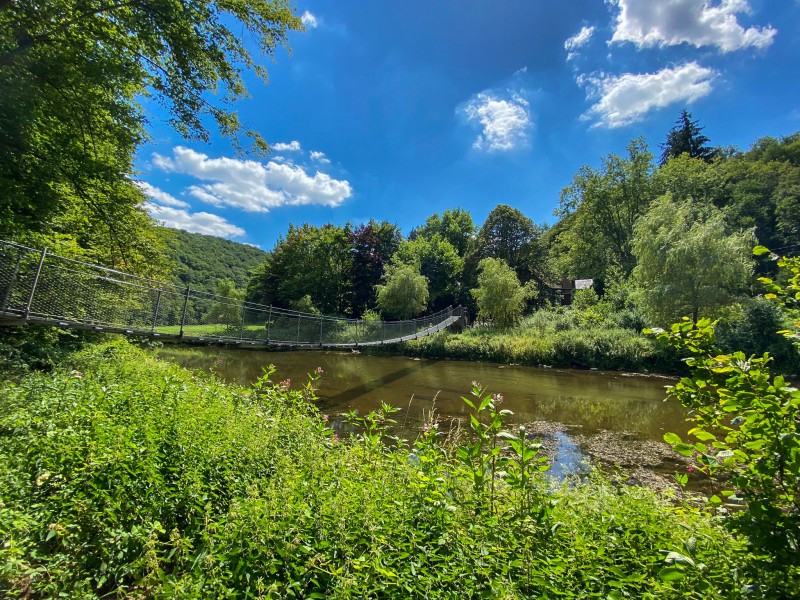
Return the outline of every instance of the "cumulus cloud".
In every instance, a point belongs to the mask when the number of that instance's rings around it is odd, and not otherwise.
[[[339,180],[317,170],[312,176],[301,166],[272,160],[265,164],[252,160],[243,160],[224,157],[213,158],[188,148],[179,146],[174,148],[172,157],[154,154],[152,164],[161,170],[189,175],[203,182],[189,187],[188,191],[192,196],[215,206],[231,206],[250,212],[268,212],[270,208],[286,205],[321,205],[333,207],[339,206],[352,195],[352,189],[348,180]]]
[[[507,84],[479,92],[456,108],[456,113],[460,115],[470,124],[479,128],[479,132],[473,143],[473,148],[490,153],[514,150],[528,145],[533,122],[528,101],[523,95],[519,79],[524,76],[527,68],[521,68],[508,80]]]
[[[665,107],[678,102],[689,103],[709,94],[712,89],[711,83],[715,74],[713,70],[701,66],[694,62],[671,68],[666,68],[654,73],[636,74],[627,73],[619,76],[611,76],[603,74],[578,77],[578,82],[587,88],[587,97],[597,101],[582,118],[596,121],[595,126],[603,126],[615,128],[627,125],[640,120],[651,110]]]
[[[143,181],[135,181],[135,185],[140,188],[145,195],[162,205],[178,208],[190,208],[188,203],[177,199],[168,193],[155,186]]]
[[[697,46],[716,46],[724,53],[748,47],[765,48],[771,44],[778,30],[771,27],[750,27],[746,29],[738,23],[737,14],[751,12],[747,0],[723,0],[713,2],[709,0],[611,0],[619,9],[611,43],[631,42],[640,48],[645,47],[677,45],[685,43]]]
[[[595,30],[594,26],[590,27],[583,26],[578,33],[565,40],[564,44],[564,48],[568,51],[567,60],[570,60],[576,56],[576,51],[588,43],[592,36]]]
[[[311,11],[306,10],[301,17],[301,20],[304,26],[309,29],[313,29],[317,28],[318,24],[317,17],[310,12]]]
[[[322,151],[313,151],[313,149],[310,153],[310,159],[314,160],[323,164],[330,164],[331,162]]]
[[[272,149],[276,151],[282,152],[289,151],[301,151],[301,146],[298,140],[294,140],[288,143],[279,142],[272,145]]]
[[[162,206],[148,201],[146,208],[152,217],[167,227],[185,230],[191,232],[227,238],[245,236],[245,230],[230,223],[220,216],[205,212],[191,213],[184,209]]]

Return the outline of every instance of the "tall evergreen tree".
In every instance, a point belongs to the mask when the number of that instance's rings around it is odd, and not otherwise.
[[[685,153],[691,157],[709,161],[715,156],[715,150],[707,145],[710,140],[701,133],[704,128],[699,125],[699,120],[692,120],[692,115],[684,108],[675,124],[668,133],[665,143],[661,144],[662,154],[660,160],[661,167],[672,157],[677,157]]]

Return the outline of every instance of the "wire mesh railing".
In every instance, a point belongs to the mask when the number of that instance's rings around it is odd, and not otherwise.
[[[392,343],[425,336],[441,330],[466,317],[462,307],[450,308],[420,318],[398,321],[379,321],[343,318],[306,313],[253,303],[178,286],[59,256],[48,252],[0,240],[0,313],[6,323],[24,321],[156,336],[297,346],[352,347]]]

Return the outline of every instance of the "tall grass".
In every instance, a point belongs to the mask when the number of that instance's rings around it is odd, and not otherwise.
[[[558,486],[539,474],[519,475],[535,462],[535,445],[482,425],[488,395],[473,401],[474,430],[484,434],[460,449],[441,444],[434,420],[414,443],[379,444],[389,413],[355,418],[362,426],[340,441],[312,405],[315,376],[296,390],[263,378],[252,388],[238,387],[158,361],[142,351],[115,342],[77,354],[53,374],[34,374],[0,390],[0,596],[23,598],[489,598],[565,597],[632,598],[736,597],[742,585],[757,584],[769,592],[781,577],[750,571],[751,562],[741,543],[727,535],[709,518],[688,507],[675,508],[643,488],[613,487],[598,478]],[[490,452],[490,480],[484,471],[478,452]],[[523,444],[519,461],[505,438]]]
[[[517,326],[505,329],[480,324],[458,334],[444,333],[406,343],[404,351],[410,354],[434,358],[448,358],[534,365],[625,370],[672,370],[680,364],[676,355],[636,330],[620,327],[613,318],[601,318],[585,312],[555,309],[538,311],[524,318]]]

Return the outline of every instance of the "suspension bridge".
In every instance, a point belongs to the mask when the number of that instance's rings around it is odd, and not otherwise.
[[[154,280],[56,255],[42,250],[0,240],[0,326],[35,324],[122,334],[196,343],[315,348],[354,348],[397,343],[428,336],[466,320],[464,307],[449,308],[421,318],[397,321],[378,321],[342,318],[294,311],[221,296]]]

